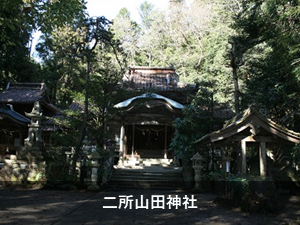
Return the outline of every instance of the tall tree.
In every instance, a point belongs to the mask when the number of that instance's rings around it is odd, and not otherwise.
[[[30,80],[30,76],[32,77],[36,72],[34,63],[29,59],[30,53],[30,36],[34,26],[34,24],[31,19],[30,8],[25,5],[22,0],[15,0],[7,1],[5,0],[0,2],[0,70],[0,74],[1,86],[4,87],[7,82],[16,80],[17,81],[23,81]]]
[[[233,83],[231,78],[231,72],[227,55],[230,49],[228,42],[229,35],[234,31],[229,26],[232,22],[231,13],[228,9],[227,1],[203,1],[197,0],[189,7],[182,1],[170,3],[169,13],[166,13],[153,10],[152,14],[152,20],[150,28],[142,34],[140,41],[140,53],[137,60],[145,65],[154,66],[169,66],[173,65],[180,76],[181,81],[189,83],[193,83],[197,81],[201,82],[205,81],[214,84],[211,91],[215,92],[215,99],[224,102],[232,102],[233,96]]]
[[[69,98],[69,101],[75,99],[83,110],[78,133],[72,167],[72,176],[75,176],[75,166],[81,150],[82,142],[85,136],[89,136],[89,139],[94,141],[101,147],[103,136],[103,129],[105,122],[106,113],[109,103],[109,96],[114,89],[112,88],[120,79],[120,75],[125,70],[123,65],[124,61],[119,41],[115,39],[113,34],[110,29],[111,22],[104,17],[99,17],[95,18],[86,18],[76,22],[54,30],[49,36],[45,38],[45,42],[39,45],[39,49],[43,56],[46,64],[49,68],[55,68],[51,73],[48,69],[49,81],[56,81],[52,90],[55,91],[57,101],[60,102]]]
[[[46,35],[48,35],[55,29],[73,21],[75,19],[83,16],[85,7],[82,0],[59,1],[45,0],[38,0],[34,1],[30,0],[4,0],[0,2],[0,37],[0,52],[1,56],[0,63],[0,73],[2,85],[9,81],[36,81],[40,79],[38,75],[40,74],[38,66],[30,59],[31,43],[32,36],[34,31],[39,30]]]
[[[242,5],[243,9],[238,13],[233,27],[237,30],[238,35],[234,37],[237,43],[239,43],[239,48],[243,55],[244,65],[240,69],[240,78],[244,79],[246,86],[243,101],[245,105],[254,104],[263,105],[267,107],[269,111],[269,115],[274,120],[286,126],[293,127],[294,122],[294,118],[299,109],[299,101],[296,96],[300,89],[298,73],[299,65],[297,62],[299,58],[299,23],[297,17],[299,14],[299,1],[294,1],[290,2],[269,0],[267,1],[243,1]]]
[[[139,13],[142,23],[141,21],[142,26],[145,29],[149,29],[151,27],[152,19],[152,15],[151,15],[153,11],[154,7],[154,5],[145,1],[140,5],[139,9]]]
[[[139,25],[134,21],[132,21],[130,17],[130,13],[126,8],[122,8],[117,16],[113,21],[113,25],[111,27],[112,32],[114,33],[114,37],[115,39],[120,41],[125,54],[127,55],[128,59],[128,63],[132,65],[136,65],[135,64],[136,57],[139,51],[139,39],[141,34],[141,30]]]

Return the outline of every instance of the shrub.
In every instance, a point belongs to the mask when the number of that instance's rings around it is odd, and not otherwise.
[[[227,192],[221,203],[224,203],[224,201],[228,201],[225,203],[236,207],[240,207],[242,211],[246,212],[255,213],[261,213],[265,214],[266,213],[275,212],[278,208],[277,195],[278,193],[276,189],[275,185],[273,181],[259,180],[255,180],[255,178],[243,177],[235,176],[237,177],[232,177],[226,182],[227,188],[226,187]]]

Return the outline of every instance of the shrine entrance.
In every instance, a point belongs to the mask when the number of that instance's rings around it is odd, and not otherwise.
[[[125,164],[128,160],[132,163],[142,162],[145,159],[157,159],[156,162],[159,159],[163,159],[163,161],[173,161],[174,155],[173,153],[168,151],[171,140],[174,133],[173,121],[182,115],[182,110],[184,106],[173,100],[154,93],[149,93],[131,98],[117,104],[113,107],[120,109],[119,119],[115,121],[121,121],[120,134],[118,139],[119,149],[119,156],[118,165]]]
[[[173,128],[171,126],[163,125],[129,125],[127,128],[127,156],[137,155],[141,158],[171,158],[173,157],[172,153],[168,152],[168,148],[172,137],[173,132]]]

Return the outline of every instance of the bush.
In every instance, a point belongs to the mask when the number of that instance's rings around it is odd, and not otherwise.
[[[232,177],[226,182],[227,188],[227,192],[225,196],[226,197],[218,202],[225,203],[231,205],[235,207],[240,207],[242,211],[246,212],[255,213],[260,213],[267,214],[265,213],[275,212],[278,208],[277,196],[278,192],[273,181],[260,180],[250,179],[246,177]]]

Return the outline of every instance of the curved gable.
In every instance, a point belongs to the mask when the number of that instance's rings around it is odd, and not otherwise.
[[[145,94],[128,99],[119,103],[114,106],[116,108],[126,108],[130,106],[132,104],[139,99],[157,100],[161,100],[165,102],[165,103],[173,108],[178,109],[183,109],[184,107],[183,105],[173,100],[168,98],[161,95],[160,95],[153,93],[145,93]]]
[[[18,113],[11,109],[8,109],[4,104],[0,104],[0,116],[6,117],[15,122],[19,124],[27,124],[31,122],[31,120],[24,116]]]

